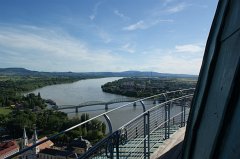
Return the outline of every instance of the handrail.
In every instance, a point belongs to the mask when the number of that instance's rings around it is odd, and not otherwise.
[[[120,109],[128,106],[135,103],[144,101],[145,100],[151,99],[155,97],[166,96],[166,94],[171,94],[179,92],[188,91],[193,91],[196,89],[194,88],[190,88],[188,89],[184,89],[172,91],[164,93],[162,93],[148,97],[131,102],[105,112],[85,121],[75,125],[58,133],[47,138],[27,148],[23,149],[20,151],[6,158],[7,159],[9,159],[17,156],[27,151],[32,149],[37,146],[41,145],[41,144],[46,142],[70,131],[91,121],[98,118],[102,116],[105,116],[110,113],[114,111],[116,111]],[[148,110],[147,111],[154,109],[156,107],[166,104],[168,102],[174,100],[172,99],[168,100],[170,101],[166,101],[157,105],[152,108],[151,108]],[[190,95],[185,95],[187,96],[182,96],[182,98],[189,96]],[[177,98],[175,99],[181,99],[181,97]],[[145,110],[144,114],[146,112]],[[125,123],[124,125],[126,125]]]
[[[157,126],[152,129],[150,127],[150,121],[152,121],[151,125],[152,124],[153,124],[154,119],[149,120],[149,116],[150,118],[152,116],[150,115],[158,110],[161,110],[166,111],[165,105],[169,103],[174,103],[174,102],[183,100],[185,102],[187,101],[184,99],[191,99],[193,96],[193,94],[189,94],[181,97],[172,99],[168,101],[161,103],[149,109],[145,112],[139,115],[130,121],[119,128],[119,131],[127,136],[125,139],[126,141],[122,143],[126,143],[130,142],[130,146],[132,142],[136,144],[134,147],[129,147],[129,149],[124,150],[125,155],[128,155],[125,157],[133,157],[142,158],[144,155],[144,158],[149,158],[150,156],[150,152],[155,144],[157,142],[151,142],[152,145],[153,143],[153,146],[150,146],[150,142],[151,135],[156,134],[156,130],[158,130],[162,127],[165,127],[165,128],[161,130],[165,130],[166,125],[168,130],[170,128],[169,123],[171,126],[170,121],[172,121],[176,123],[174,124],[179,124],[179,128],[180,127],[184,126],[183,123],[187,122],[181,118],[176,120],[175,118],[185,115],[187,111],[183,110],[164,121],[160,122]],[[141,127],[141,125],[137,126],[137,121],[138,121],[145,118],[146,115],[148,118],[148,122],[146,126],[144,123],[144,127],[146,127],[148,133],[145,135],[146,134],[142,135],[139,136],[141,140],[136,140],[138,141],[137,143],[133,140],[137,137],[134,135],[134,128]],[[185,107],[186,106],[186,102],[185,105],[181,105],[181,107]],[[145,144],[144,145],[144,149],[142,148],[141,148],[143,145],[141,144]],[[128,135],[128,132],[129,130],[131,135]],[[167,111],[171,111],[167,107]],[[190,108],[188,108],[187,113],[188,115],[188,112]],[[169,130],[167,131],[168,135],[169,135]],[[146,147],[146,143],[147,141],[148,145]],[[142,151],[139,151],[139,149],[142,149]],[[166,133],[165,135],[165,140],[166,138]],[[142,154],[140,157],[139,154]],[[157,140],[161,140],[160,138]],[[144,151],[144,153],[143,153],[143,149]],[[137,152],[134,151],[136,150]],[[128,137],[129,136],[129,140]]]
[[[184,112],[181,112],[175,115],[169,119],[160,124],[159,126],[152,130],[153,131],[149,133],[151,134],[162,126],[166,123],[170,121],[169,120],[173,119],[178,116],[182,114]],[[133,149],[130,150],[134,150],[129,152],[131,153],[132,152],[145,140],[150,136],[146,135],[146,137],[141,140],[140,141]],[[142,115],[146,113],[147,112],[140,114]]]
[[[172,99],[168,101],[163,102],[147,110],[148,111],[150,111],[160,106],[163,106],[168,103],[176,100],[182,99],[188,97],[193,96],[193,94],[188,94],[190,95],[187,95],[177,98]],[[146,114],[146,111],[144,112],[141,114],[140,114],[136,117],[131,120],[127,123],[120,127],[119,129],[123,129],[125,126],[134,121],[140,117],[144,114]]]

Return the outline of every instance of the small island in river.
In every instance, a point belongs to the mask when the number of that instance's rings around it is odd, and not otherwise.
[[[145,97],[157,94],[166,92],[167,91],[171,91],[181,89],[193,88],[196,86],[197,80],[196,78],[165,78],[159,77],[143,78],[137,77],[139,78],[125,78],[121,79],[111,82],[109,82],[101,86],[102,90],[105,92],[111,93],[118,94],[131,97]]]

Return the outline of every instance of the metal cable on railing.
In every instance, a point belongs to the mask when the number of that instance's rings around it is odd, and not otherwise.
[[[173,132],[170,132],[170,128],[172,129],[176,129],[178,128],[172,126],[182,127],[185,122],[181,116],[186,113],[180,109],[179,105],[174,105],[173,103],[181,101],[187,101],[184,99],[190,99],[192,98],[192,94],[167,101],[157,105],[142,114],[141,114],[134,119],[130,121],[119,129],[121,132],[123,129],[126,134],[133,133],[135,132],[130,132],[135,129],[139,129],[136,124],[135,128],[128,129],[129,125],[135,125],[132,123],[136,123],[141,118],[143,122],[144,117],[147,116],[146,127],[145,125],[146,133],[144,134],[140,134],[142,135],[138,136],[138,140],[136,143],[136,139],[128,135],[126,135],[126,140],[127,141],[123,142],[128,144],[123,144],[123,146],[120,146],[120,154],[123,154],[119,157],[122,158],[141,158],[143,155],[146,159],[150,156],[150,152],[156,144],[161,142],[165,139],[169,138],[169,135]],[[168,103],[169,108],[171,106],[175,106],[180,111],[176,111],[167,118],[163,120],[157,121],[159,122],[156,126],[156,116],[155,114],[159,112],[160,109],[163,112],[171,110],[165,107]],[[132,147],[133,144],[135,144],[135,147]],[[182,103],[184,107],[185,107],[184,103]],[[144,129],[142,129],[142,132],[144,132]],[[123,134],[123,132],[120,133]],[[163,129],[160,128],[165,128]],[[159,131],[156,130],[161,130]]]
[[[100,141],[91,148],[84,154],[78,157],[81,158],[124,158],[129,157],[130,150],[134,149],[135,152],[131,152],[130,157],[138,157],[143,155],[145,158],[149,158],[150,152],[155,144],[151,141],[151,145],[150,145],[151,134],[158,133],[158,129],[165,128],[160,135],[162,139],[156,139],[151,140],[157,142],[163,139],[169,138],[170,130],[170,126],[178,124],[180,119],[180,126],[184,126],[187,118],[186,110],[186,106],[189,106],[191,101],[192,95],[195,89],[190,87],[190,89],[186,89],[168,92],[159,94],[149,97],[137,100],[110,110],[78,124],[45,139],[33,145],[14,154],[7,158],[12,158],[20,155],[47,141],[55,138],[87,123],[97,118],[104,117],[107,122],[109,132],[108,136]],[[120,128],[113,132],[111,121],[108,115],[113,112],[115,112],[130,105],[137,104],[135,103],[140,103],[144,112],[125,124]],[[152,103],[152,107],[146,111],[146,106],[144,102],[148,103],[148,104]],[[180,112],[185,115],[178,117],[174,116]]]

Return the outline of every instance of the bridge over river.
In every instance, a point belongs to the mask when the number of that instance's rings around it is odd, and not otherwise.
[[[117,103],[129,102],[133,102],[133,107],[134,106],[136,106],[136,102],[134,102],[134,101],[138,100],[135,98],[119,98],[121,99],[116,99],[108,101],[90,101],[82,103],[78,105],[59,105],[52,107],[56,110],[71,109],[75,109],[75,110],[77,114],[79,108],[88,107],[97,105],[101,105],[105,106],[106,111],[107,110],[109,105]]]

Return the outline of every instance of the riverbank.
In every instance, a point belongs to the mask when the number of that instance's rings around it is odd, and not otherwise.
[[[82,114],[78,117],[73,118],[69,118],[67,113],[58,111],[48,110],[46,104],[49,98],[42,98],[40,92],[35,93],[31,93],[31,90],[36,90],[36,88],[41,88],[53,86],[60,86],[66,84],[71,84],[80,80],[84,80],[87,78],[65,77],[37,77],[29,76],[31,77],[17,76],[0,76],[0,86],[1,90],[0,95],[0,120],[1,118],[0,126],[1,130],[0,132],[0,136],[6,136],[9,138],[14,139],[22,137],[23,128],[25,127],[28,132],[32,133],[34,125],[37,127],[40,137],[47,136],[54,134],[86,120],[88,120],[83,117],[89,117],[89,115]],[[105,123],[96,119],[94,122],[89,124],[87,128],[82,128],[80,127],[76,129],[71,133],[69,133],[63,137],[62,136],[53,141],[56,143],[62,144],[67,143],[80,136],[83,136],[94,144],[105,136],[106,128]],[[24,96],[22,92],[28,92]],[[4,140],[2,137],[0,140]]]
[[[130,97],[134,97],[138,98],[151,96],[156,94],[163,93],[167,91],[171,91],[181,89],[193,88],[196,86],[197,80],[196,78],[164,78],[157,77],[153,78],[125,78],[121,79],[111,82],[109,82],[101,86],[102,90],[105,92],[117,94],[126,96]]]
[[[14,76],[9,75],[9,76],[4,75],[0,75],[0,89],[1,87],[0,96],[0,107],[8,107],[12,105],[16,105],[17,103],[21,103],[25,102],[19,100],[23,98],[23,95],[34,90],[45,87],[45,86],[49,86],[53,85],[71,83],[76,82],[80,80],[84,80],[88,78],[83,77],[68,77],[62,76],[64,77],[60,77],[32,76],[18,76],[14,75]],[[90,80],[92,78],[90,77],[89,77]]]

